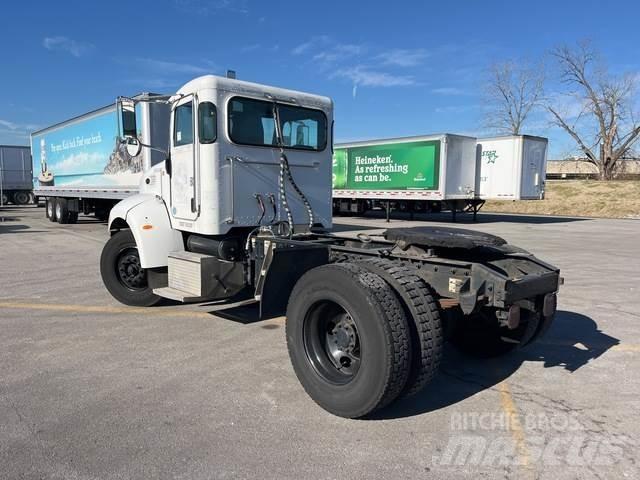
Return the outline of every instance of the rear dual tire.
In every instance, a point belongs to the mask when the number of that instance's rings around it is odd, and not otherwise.
[[[360,266],[350,263],[323,265],[308,271],[296,284],[291,294],[287,310],[286,334],[289,353],[294,370],[302,386],[313,400],[326,410],[336,415],[348,418],[362,417],[390,403],[398,397],[407,383],[412,356],[409,326],[402,306],[391,287],[379,276]]]

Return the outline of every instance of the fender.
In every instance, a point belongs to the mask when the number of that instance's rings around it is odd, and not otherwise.
[[[168,256],[171,251],[184,251],[184,241],[181,233],[171,228],[169,216],[166,206],[162,199],[150,194],[136,194],[118,203],[111,211],[109,221],[109,230],[113,231],[125,226],[124,221],[133,234],[138,250],[142,268],[164,267],[168,265]]]

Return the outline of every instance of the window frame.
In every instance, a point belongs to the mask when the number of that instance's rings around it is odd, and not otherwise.
[[[199,143],[205,145],[212,144],[216,142],[218,138],[218,115],[217,106],[211,101],[203,101],[198,103],[198,123],[198,139]],[[202,133],[203,124],[201,114],[201,109],[204,104],[208,104],[213,107],[214,117],[214,135],[212,140],[203,141],[203,137]]]
[[[264,100],[252,97],[236,95],[228,99],[226,106],[227,113],[226,117],[226,126],[228,137],[232,144],[239,145],[252,146],[266,148],[274,148],[279,149],[280,145],[274,144],[239,142],[235,140],[232,135],[231,128],[231,103],[235,100],[246,100],[273,105],[273,101]],[[328,119],[326,113],[321,109],[299,106],[294,104],[290,104],[279,102],[275,102],[278,107],[279,106],[298,109],[313,112],[320,113],[324,121],[324,145],[318,145],[318,148],[310,148],[290,146],[284,146],[284,149],[309,152],[322,152],[326,150],[329,143],[329,132]],[[271,116],[275,126],[276,119]],[[320,133],[320,128],[317,132]]]
[[[176,148],[194,144],[195,136],[195,124],[193,112],[193,107],[194,101],[192,98],[190,101],[180,104],[175,107],[173,111],[173,146]],[[178,116],[177,112],[179,108],[187,106],[187,105],[191,105],[191,129],[192,137],[190,142],[184,142],[181,140],[179,144],[177,138],[178,129],[177,128],[177,123]]]

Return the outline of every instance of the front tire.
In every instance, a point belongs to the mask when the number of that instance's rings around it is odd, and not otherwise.
[[[362,417],[396,400],[406,383],[411,362],[411,347],[407,321],[403,309],[389,285],[377,275],[351,263],[325,265],[311,270],[301,277],[292,291],[287,309],[286,334],[289,353],[295,373],[309,396],[324,409],[338,416],[349,418]]]
[[[110,294],[117,300],[125,305],[142,307],[153,306],[161,300],[159,296],[154,294],[148,283],[147,271],[141,267],[137,246],[131,230],[121,230],[116,233],[108,240],[103,249],[100,261],[100,269],[103,282]]]

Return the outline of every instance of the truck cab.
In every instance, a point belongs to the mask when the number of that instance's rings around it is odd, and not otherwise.
[[[168,210],[171,227],[176,230],[204,235],[225,235],[233,229],[256,226],[274,214],[271,198],[279,197],[280,156],[284,151],[292,172],[298,182],[305,187],[305,194],[313,210],[315,223],[325,228],[331,228],[331,144],[332,102],[329,98],[210,75],[191,80],[172,97],[169,159],[144,177],[142,194],[153,194],[162,198]],[[305,226],[307,212],[299,196],[292,195],[288,202],[293,216],[299,227]],[[280,146],[275,125],[274,110],[279,114],[283,141]],[[263,212],[257,197],[262,199],[267,212]],[[276,218],[282,219],[282,212],[276,212]]]

